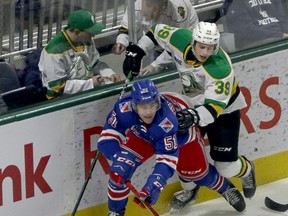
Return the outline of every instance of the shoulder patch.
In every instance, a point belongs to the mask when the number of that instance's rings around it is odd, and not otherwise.
[[[167,117],[158,125],[167,133],[175,126],[169,121],[169,119]]]
[[[179,6],[177,10],[178,14],[184,19],[185,18],[185,14],[186,12],[184,7],[180,6]]]
[[[129,112],[133,110],[132,109],[131,103],[127,102],[124,102],[119,104],[119,109],[121,113]]]

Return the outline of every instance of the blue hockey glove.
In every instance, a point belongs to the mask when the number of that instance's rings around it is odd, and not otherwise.
[[[154,205],[157,201],[159,197],[161,192],[164,188],[167,183],[166,179],[161,175],[159,174],[151,174],[148,178],[145,184],[140,193],[140,197],[145,200],[145,201],[151,205]]]
[[[123,63],[123,71],[126,77],[128,77],[128,76],[131,71],[133,78],[136,77],[137,77],[140,71],[141,64],[142,58],[147,54],[138,46],[130,42],[126,49],[126,57]]]
[[[119,151],[121,152],[117,152],[113,157],[113,162],[110,168],[110,179],[118,185],[120,186],[130,179],[136,169],[140,164],[140,163],[137,159],[132,153],[125,151]]]
[[[199,117],[198,113],[195,109],[187,108],[189,109],[184,109],[176,112],[176,116],[178,120],[178,131],[177,129],[178,134],[182,134],[188,131],[189,128],[194,126],[198,124],[199,122]]]

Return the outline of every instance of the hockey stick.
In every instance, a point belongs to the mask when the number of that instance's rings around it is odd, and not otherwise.
[[[265,197],[265,206],[270,209],[276,211],[280,212],[284,212],[288,210],[288,204],[281,204],[277,202],[274,201],[268,197]]]
[[[145,201],[141,199],[140,195],[136,188],[134,187],[130,181],[127,181],[126,184],[131,191],[133,192],[136,197],[133,199],[136,199],[136,202],[139,203],[139,202],[154,216],[159,216],[159,215],[151,205]]]
[[[131,71],[128,75],[126,80],[125,81],[123,87],[122,85],[122,90],[119,96],[119,99],[121,99],[124,95],[127,89],[129,82],[132,80],[133,76]]]
[[[79,206],[80,202],[82,198],[88,183],[90,179],[95,166],[98,159],[100,155],[100,153],[101,152],[97,151],[95,158],[94,158],[91,166],[87,177],[83,185],[79,195],[78,196],[77,200],[72,212],[71,216],[75,216],[76,213]]]
[[[76,213],[79,206],[81,200],[86,189],[88,183],[90,179],[95,166],[98,159],[100,155],[100,153],[101,152],[97,151],[95,158],[94,158],[91,166],[87,177],[83,185],[79,195],[78,196],[77,200],[72,212],[71,216],[75,216]],[[125,93],[127,89],[129,83],[132,79],[132,73],[130,72],[122,88],[122,90],[119,96],[119,99],[121,99]]]
[[[129,37],[129,41],[133,42],[135,45],[137,41],[136,30],[135,32],[136,27],[135,18],[135,1],[133,0],[128,0],[127,3],[127,10],[128,22],[128,26],[129,32],[128,30]],[[120,94],[119,99],[121,99],[124,95],[127,89],[129,83],[133,78],[132,71],[129,73],[122,88],[122,90]]]

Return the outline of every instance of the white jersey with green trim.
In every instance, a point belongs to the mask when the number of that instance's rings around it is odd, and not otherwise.
[[[157,45],[159,45],[170,53],[175,63],[183,84],[183,89],[186,94],[191,97],[191,100],[199,113],[200,119],[200,126],[205,126],[213,122],[219,115],[232,112],[244,108],[246,103],[236,80],[234,72],[230,58],[224,50],[220,48],[218,52],[212,55],[203,63],[199,62],[194,56],[191,43],[192,39],[192,31],[187,29],[173,27],[162,24],[159,24],[152,27],[148,33],[139,40],[138,44],[145,52]]]
[[[142,0],[136,0],[135,5],[135,24],[137,35],[137,41],[147,32],[148,32],[152,25],[156,23],[160,23],[175,27],[193,29],[198,22],[198,17],[196,11],[189,0],[168,0],[168,4],[165,13],[161,14],[157,21],[148,21],[143,17],[142,10]],[[129,38],[128,34],[122,34],[124,33],[118,35],[116,42],[121,43],[127,47],[129,43]],[[121,27],[128,30],[128,15],[126,10],[124,14],[123,18],[121,22]]]
[[[38,66],[42,74],[42,83],[48,90],[46,97],[49,99],[57,97],[63,94],[72,94],[95,88],[93,85],[92,76],[99,75],[106,77],[110,77],[115,72],[105,64],[99,60],[100,55],[95,46],[93,39],[89,44],[83,45],[81,44],[77,45],[72,42],[64,30],[56,35],[53,38],[42,51]]]
[[[166,9],[164,13],[159,16],[158,20],[151,21],[147,21],[143,15],[142,10],[142,0],[136,0],[135,5],[135,29],[137,37],[137,41],[144,35],[148,32],[152,25],[156,23],[160,23],[175,27],[191,29],[191,30],[195,27],[198,22],[198,16],[196,11],[189,0],[168,0],[168,4]],[[162,64],[167,64],[171,63],[171,57],[164,52],[154,61],[154,57],[152,55],[153,51],[151,50],[144,58],[142,68],[150,64],[154,67],[159,69]],[[126,48],[129,44],[128,25],[128,15],[126,10],[123,17],[119,31],[120,34],[117,36],[116,43],[122,43]],[[161,52],[163,50],[158,50]]]

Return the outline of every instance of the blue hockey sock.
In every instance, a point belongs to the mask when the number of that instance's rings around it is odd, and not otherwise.
[[[225,191],[230,184],[230,181],[224,177],[220,175],[217,171],[215,167],[210,164],[209,167],[209,171],[205,177],[204,177],[200,180],[194,181],[197,185],[204,186],[205,186],[220,193],[221,194]]]
[[[119,186],[115,184],[113,184],[109,179],[108,188],[108,207],[110,211],[116,212],[120,212],[124,210],[126,206],[128,201],[128,197],[130,190],[126,185]]]

